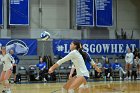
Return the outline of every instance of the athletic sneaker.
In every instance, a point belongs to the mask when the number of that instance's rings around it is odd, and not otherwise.
[[[113,79],[114,78],[110,77],[110,81],[113,81]]]
[[[39,76],[38,76],[34,79],[39,80]]]
[[[126,77],[125,80],[128,80],[128,77]]]
[[[2,90],[2,93],[7,93],[6,90]]]
[[[122,80],[122,77],[120,77],[120,80]]]
[[[43,80],[45,83],[47,81],[44,77]]]
[[[6,93],[12,93],[11,90],[7,90]]]

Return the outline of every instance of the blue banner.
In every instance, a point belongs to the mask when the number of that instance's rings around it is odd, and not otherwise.
[[[112,13],[112,0],[95,0],[96,10],[96,26],[107,27],[108,26],[112,26],[113,22],[112,21],[112,16],[113,18]]]
[[[4,24],[3,23],[3,0],[0,0],[0,25]]]
[[[8,52],[12,49],[13,51],[14,49],[15,54],[20,55],[37,55],[37,40],[35,39],[0,39],[0,48],[1,50],[1,46],[6,46],[7,53]]]
[[[29,25],[29,0],[10,0],[10,2],[9,9],[10,7],[9,12],[9,25]]]
[[[76,25],[79,26],[94,26],[94,0],[76,0]]]
[[[117,55],[121,54],[125,54],[128,48],[131,48],[133,52],[135,48],[139,48],[139,40],[79,40],[82,44],[84,51],[88,52],[91,55],[112,55],[116,54]],[[70,52],[70,43],[74,40],[63,40],[55,39],[57,40],[53,40],[53,51],[54,55],[64,56]]]

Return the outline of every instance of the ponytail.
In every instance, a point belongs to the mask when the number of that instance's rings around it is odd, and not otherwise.
[[[85,61],[87,57],[87,53],[83,52],[82,48],[81,48],[78,50],[79,52],[82,56],[84,60]]]

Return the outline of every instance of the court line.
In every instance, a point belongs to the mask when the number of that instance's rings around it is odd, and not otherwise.
[[[61,89],[53,91],[50,93],[55,93],[59,91],[61,91]]]

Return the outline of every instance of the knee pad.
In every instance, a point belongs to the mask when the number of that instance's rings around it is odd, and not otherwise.
[[[7,80],[3,81],[7,84],[10,82]]]
[[[85,86],[86,85],[82,84],[78,87],[80,88],[84,88]]]
[[[73,89],[69,89],[68,92],[69,93],[74,93],[74,90]]]

